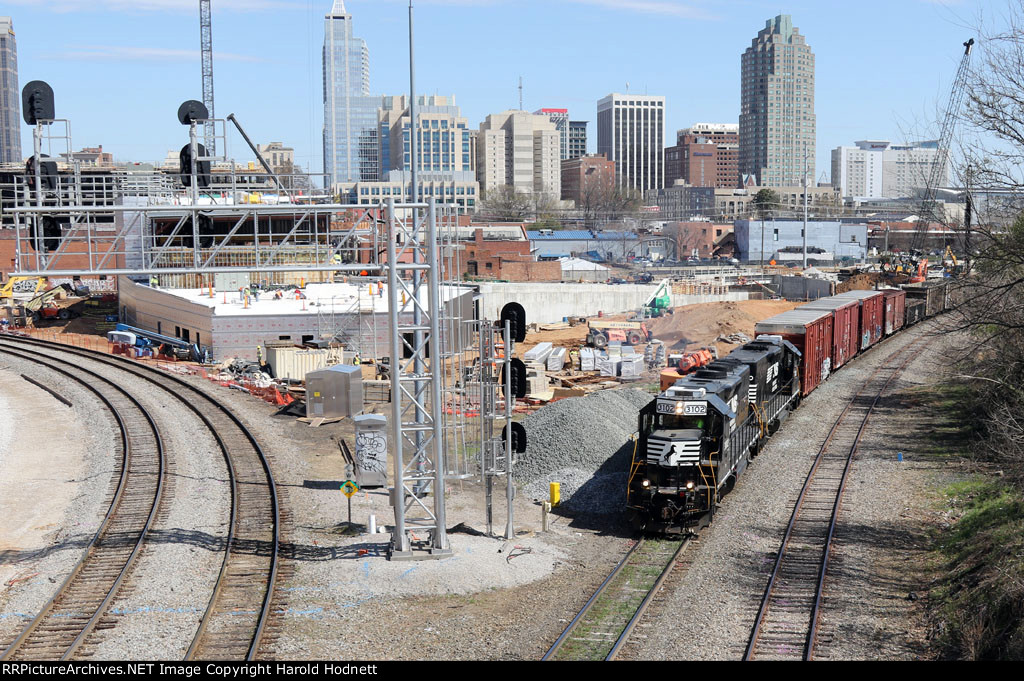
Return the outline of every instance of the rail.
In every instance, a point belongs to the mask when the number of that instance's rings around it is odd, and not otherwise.
[[[157,425],[147,410],[128,392],[100,374],[78,366],[71,371],[60,368],[61,361],[33,351],[15,352],[9,346],[0,346],[4,353],[45,367],[79,384],[96,395],[114,417],[121,435],[121,470],[113,498],[104,518],[82,556],[56,593],[4,652],[0,659],[68,659],[81,648],[106,612],[135,562],[155,518],[162,498],[166,464],[165,452]],[[108,385],[111,389],[106,395],[96,384]],[[132,409],[145,424],[127,414]]]
[[[917,355],[914,351],[920,344],[926,344],[934,340],[924,335],[895,351],[873,371],[846,405],[832,426],[818,452],[797,498],[759,607],[743,658],[748,661],[758,655],[758,647],[770,642],[774,646],[758,656],[770,659],[791,659],[799,653],[801,659],[810,660],[813,655],[822,595],[836,522],[852,461],[871,415],[888,386]],[[873,385],[872,401],[864,409],[865,393]],[[860,420],[847,421],[848,415],[863,410]],[[825,508],[831,509],[829,516],[822,518]],[[822,537],[821,528],[824,524],[828,528]],[[906,355],[900,364],[891,363]],[[810,603],[807,611],[799,604]],[[804,504],[813,497],[814,504]]]
[[[161,388],[196,414],[215,438],[228,466],[232,488],[231,517],[224,558],[210,602],[187,654],[187,659],[254,659],[259,650],[271,611],[279,569],[280,523],[280,508],[276,485],[266,456],[256,439],[234,413],[202,390],[177,377],[122,358],[93,350],[52,344],[29,337],[0,335],[0,341],[18,341],[89,359],[131,374]],[[263,577],[266,586],[262,589],[253,588],[255,576]],[[225,438],[223,432],[232,430],[235,437]],[[263,551],[254,550],[253,546],[265,546]]]

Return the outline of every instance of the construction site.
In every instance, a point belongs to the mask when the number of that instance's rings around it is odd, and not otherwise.
[[[275,170],[233,114],[221,119],[213,109],[209,1],[200,2],[204,101],[186,100],[176,112],[185,146],[169,168],[84,172],[46,82],[25,85],[25,120],[33,132],[34,153],[0,173],[0,452],[0,507],[11,520],[0,529],[0,657],[7,660],[431,660],[868,659],[914,659],[925,644],[924,605],[905,596],[926,582],[909,539],[897,565],[885,537],[833,546],[831,539],[899,525],[932,473],[925,445],[901,434],[928,429],[930,415],[897,406],[943,378],[955,334],[943,325],[960,298],[970,231],[936,230],[934,183],[920,219],[902,235],[888,226],[822,221],[773,227],[804,239],[766,251],[764,220],[689,226],[709,237],[693,256],[643,220],[575,230],[477,218],[462,192],[424,194],[415,168],[408,189],[356,203],[318,177]],[[807,247],[808,234],[841,247]],[[805,492],[816,479],[836,487]]]

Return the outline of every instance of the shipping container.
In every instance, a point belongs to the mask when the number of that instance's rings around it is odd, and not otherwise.
[[[266,347],[266,361],[270,368],[271,375],[278,379],[304,380],[306,375],[311,372],[327,368],[332,358],[331,351],[326,349],[314,349],[302,348],[291,345],[279,345],[269,342]],[[337,360],[337,353],[333,357]]]
[[[857,353],[860,347],[860,336],[859,332],[860,316],[860,306],[857,300],[832,297],[817,299],[796,309],[816,309],[833,311],[833,348],[831,357],[833,370],[839,368],[852,359]]]
[[[884,325],[884,296],[882,291],[850,291],[836,295],[834,298],[845,299],[852,299],[860,301],[860,319],[859,323],[860,343],[860,349],[864,350],[874,345],[883,337]]]
[[[925,282],[923,283],[906,284],[901,287],[905,290],[908,300],[912,299],[923,300],[925,303],[925,317],[931,317],[941,313],[945,308],[945,282]]]
[[[906,300],[905,311],[905,326],[909,326],[917,323],[924,319],[925,315],[926,304],[923,299],[911,299]]]
[[[886,336],[891,335],[904,327],[905,323],[906,292],[902,290],[892,289],[886,289],[882,291],[885,298],[884,321],[884,331]]]
[[[801,393],[806,396],[828,377],[832,369],[831,357],[832,347],[833,315],[831,311],[799,308],[760,321],[755,326],[755,334],[777,335],[793,344],[802,353],[801,366]]]

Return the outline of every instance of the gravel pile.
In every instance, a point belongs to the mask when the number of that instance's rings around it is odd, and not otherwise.
[[[515,475],[525,486],[522,493],[531,498],[547,498],[549,482],[560,482],[564,507],[570,511],[594,513],[620,512],[624,501],[626,477],[634,446],[629,437],[636,431],[638,410],[651,401],[652,394],[636,389],[598,391],[586,397],[560,400],[526,417],[523,422],[527,435],[527,450],[517,463]]]

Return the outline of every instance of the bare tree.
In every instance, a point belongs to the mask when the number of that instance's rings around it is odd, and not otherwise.
[[[531,196],[518,190],[512,185],[502,185],[488,190],[480,205],[479,215],[488,219],[499,220],[510,222],[520,222],[534,215],[535,207]]]

